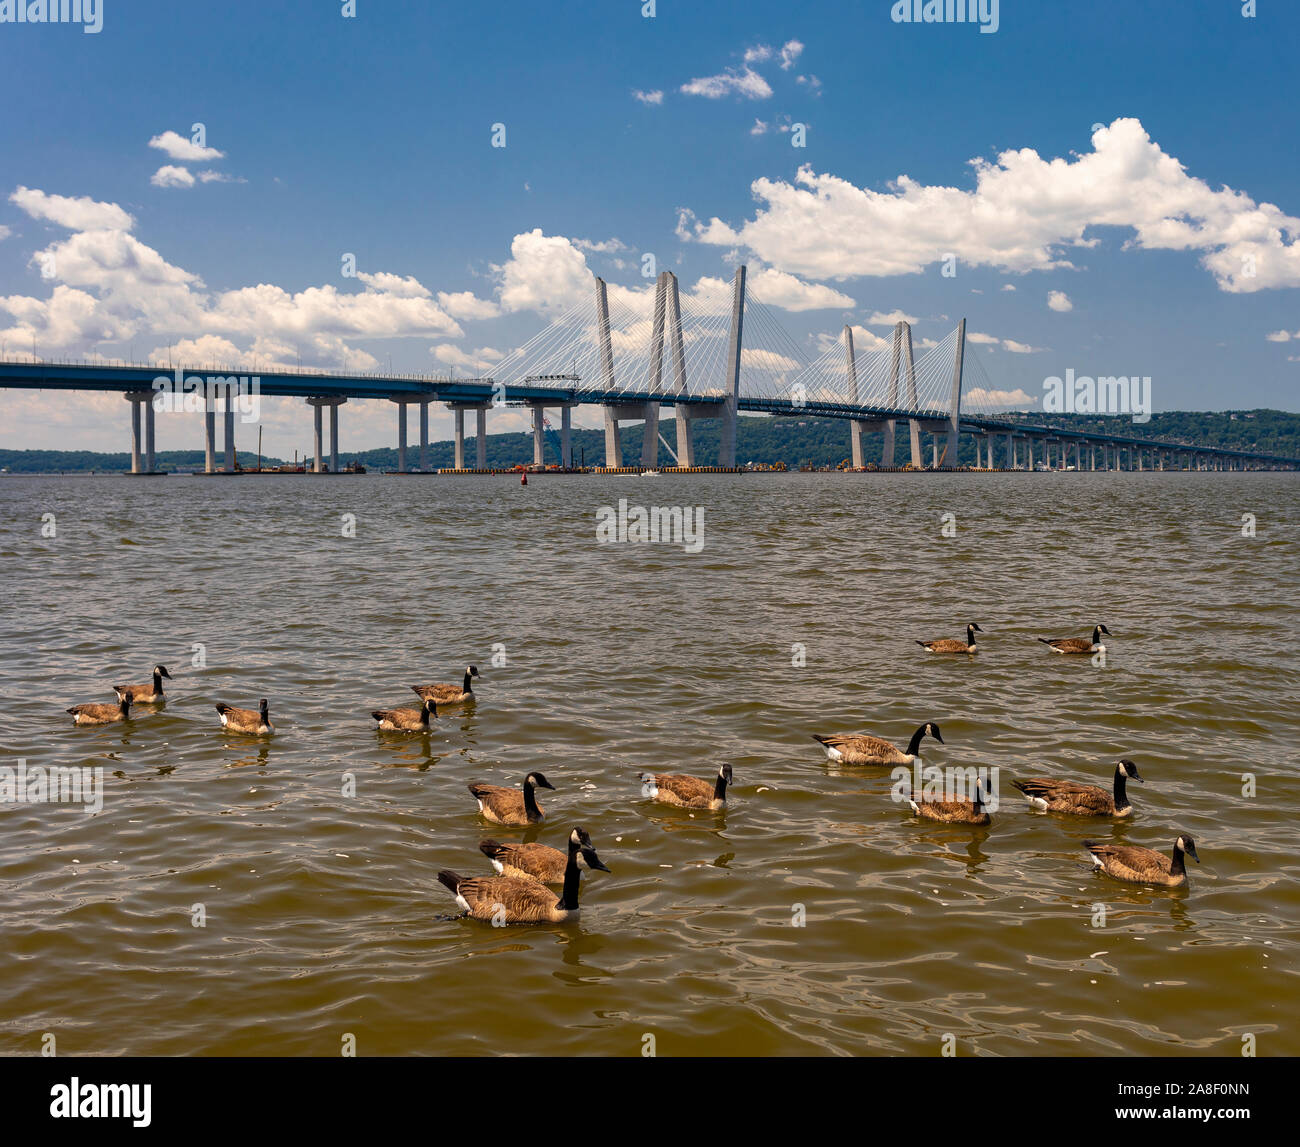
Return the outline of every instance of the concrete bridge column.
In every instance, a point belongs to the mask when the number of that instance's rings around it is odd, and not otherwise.
[[[1096,443],[1092,442],[1090,445],[1090,471],[1096,471]]]
[[[453,464],[455,469],[460,470],[465,469],[465,428],[464,409],[457,406],[454,410],[454,457]]]
[[[561,407],[561,465],[566,469],[571,469],[573,465],[571,442],[571,408],[568,404]]]
[[[338,431],[339,419],[338,410],[339,406],[346,402],[346,398],[338,398],[331,401],[329,407],[330,469],[332,473],[339,473],[338,450]]]
[[[1015,439],[1013,434],[1008,433],[1006,436],[1005,453],[1006,456],[1005,461],[1007,469],[1013,469],[1016,464],[1016,458]]]
[[[610,469],[623,466],[622,458],[620,428],[618,420],[611,406],[604,406],[605,428],[605,466]]]
[[[235,416],[233,388],[227,383],[225,391],[224,428],[225,462],[224,469],[226,473],[234,474],[236,467],[235,432]]]
[[[215,389],[211,383],[206,383],[205,388],[205,473],[211,474],[216,472],[215,453]]]
[[[392,399],[398,405],[398,473],[407,473],[406,464],[407,441],[408,435],[407,410],[407,403],[405,399]]]
[[[476,467],[480,470],[487,470],[486,449],[486,407],[479,407],[476,411]]]
[[[429,467],[428,460],[429,430],[429,400],[420,400],[419,404],[420,410],[419,418],[420,438],[420,470],[427,472]]]
[[[693,468],[695,464],[694,444],[691,423],[687,406],[683,404],[678,404],[675,409],[676,434],[678,465],[685,468]]]
[[[545,409],[541,404],[533,405],[533,427],[534,465],[544,465],[544,429]]]
[[[644,429],[641,462],[642,467],[652,469],[657,468],[658,452],[658,443],[659,404],[650,401],[647,405]]]
[[[939,440],[937,435],[932,435],[932,469],[938,469],[939,463]]]
[[[895,464],[895,444],[896,420],[890,419],[883,422],[882,433],[882,443],[881,466],[892,468]]]
[[[145,431],[145,457],[146,473],[151,474],[155,473],[155,408],[153,404],[153,398],[151,394],[144,407]]]
[[[318,474],[322,472],[323,464],[323,426],[322,405],[317,401],[307,399],[313,408],[314,432],[314,453],[313,472]]]
[[[141,416],[140,409],[141,401],[146,397],[152,397],[131,392],[127,392],[124,397],[131,403],[131,474],[141,474]]]
[[[1034,441],[1032,436],[1027,435],[1025,440],[1026,446],[1026,461],[1027,469],[1032,471],[1034,467],[1034,456],[1033,443]]]
[[[911,464],[920,470],[924,465],[921,444],[921,426],[917,420],[909,419]]]

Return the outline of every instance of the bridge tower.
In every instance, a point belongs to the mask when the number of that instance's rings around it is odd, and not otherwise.
[[[736,445],[742,349],[742,335],[745,298],[746,266],[742,264],[737,267],[733,282],[733,295],[727,366],[727,373],[725,379],[726,397],[722,413],[722,427],[719,452],[719,466],[725,468],[736,468]]]
[[[651,468],[656,465],[658,444],[658,403],[653,401],[635,402],[619,402],[616,397],[611,329],[606,282],[596,276],[597,330],[601,387],[606,397],[603,404],[605,425],[605,467],[611,469],[623,467],[619,421],[644,420],[644,434],[641,461],[643,467]],[[656,330],[661,343],[663,335],[662,304],[668,288],[662,274],[656,287]]]
[[[948,468],[956,468],[958,460],[958,446],[960,419],[960,407],[962,384],[966,319],[962,318],[959,322],[957,330],[952,388],[949,409],[946,454],[946,460]]]
[[[848,396],[851,404],[857,405],[859,400],[858,382],[852,326],[847,323],[844,328],[845,361],[848,385]],[[865,424],[862,420],[852,419],[850,424],[851,463],[855,470],[864,468],[863,435]]]

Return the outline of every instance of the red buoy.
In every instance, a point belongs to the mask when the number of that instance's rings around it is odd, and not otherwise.
[[[527,477],[527,473],[525,471],[521,476],[521,485],[527,486],[528,482]]]

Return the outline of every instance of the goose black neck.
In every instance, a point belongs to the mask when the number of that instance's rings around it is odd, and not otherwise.
[[[725,800],[725,796],[727,785],[727,780],[725,775],[720,771],[715,782],[714,795],[714,799],[720,801]]]
[[[156,669],[153,673],[153,690],[155,695],[156,695],[162,692],[162,680],[161,675]]]
[[[1092,642],[1095,645],[1100,643],[1101,634],[1101,630],[1100,626],[1095,626],[1093,635]]]
[[[428,729],[430,722],[430,712],[428,703],[421,704],[419,724],[422,729]]]
[[[1126,777],[1121,768],[1117,767],[1114,780],[1113,795],[1114,804],[1117,810],[1125,808],[1129,805],[1126,794]]]
[[[133,700],[128,696],[123,696],[120,702],[120,713],[125,719],[129,714],[129,710]]]
[[[1184,851],[1175,843],[1173,850],[1171,868],[1171,875],[1178,876],[1185,874],[1185,860]]]
[[[967,630],[967,644],[971,645],[975,644],[974,627],[973,625],[968,625]]]
[[[925,735],[925,729],[923,725],[915,731],[909,742],[907,750],[907,755],[912,756],[917,756],[921,742]]]
[[[527,820],[534,821],[542,819],[542,813],[535,796],[534,787],[531,781],[526,779],[523,787],[525,809]]]
[[[259,707],[259,715],[261,720],[264,724],[269,722],[269,714],[268,705],[264,700]]]
[[[466,693],[472,692],[471,675],[468,670],[464,673],[462,691]]]
[[[568,850],[568,859],[565,871],[563,890],[559,905],[567,911],[574,911],[578,906],[578,896],[580,880],[580,870],[577,863],[577,858],[580,846],[570,839]]]

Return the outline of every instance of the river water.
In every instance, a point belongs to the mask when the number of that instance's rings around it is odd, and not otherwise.
[[[1297,1055],[1297,811],[1300,476],[1145,472],[1140,474],[535,476],[525,488],[509,477],[0,478],[4,624],[0,636],[0,766],[103,768],[102,806],[0,804],[1,1053],[35,1054],[52,1034],[59,1054],[336,1055],[353,1040],[357,1054],[591,1054],[788,1055],[1236,1055],[1251,1036],[1260,1055]],[[577,923],[501,929],[461,918],[437,871],[484,872],[477,841],[526,835],[479,821],[467,782],[515,784],[531,769],[553,781],[538,839],[561,848],[569,826],[585,825],[611,872],[584,875]],[[1001,802],[987,830],[919,823],[891,797],[887,773],[832,765],[810,734],[865,730],[901,742],[925,719],[940,723],[945,744],[925,743],[927,765],[996,768]],[[1107,784],[1120,755],[1140,764],[1131,823],[1091,823],[1029,812],[1010,785],[1012,776],[1053,775]],[[1126,886],[1090,872],[1085,837],[1168,849],[1178,831],[1195,836],[1201,858],[1183,892]],[[456,680],[469,661],[481,669],[477,704],[439,717],[429,737],[377,735],[369,710],[415,703],[408,684]],[[601,507],[703,507],[702,546],[596,540]],[[74,729],[66,706],[112,699],[111,684],[145,679],[156,661],[172,670],[168,705],[121,725]],[[725,760],[735,773],[726,813],[689,812],[645,801],[635,775],[644,769],[712,776]],[[267,696],[278,733],[261,741],[223,734],[213,703],[254,706]],[[1053,654],[1033,638],[1087,635],[1098,620],[1113,631],[1105,664]],[[968,620],[984,628],[979,656],[935,659],[913,641],[962,635]]]

